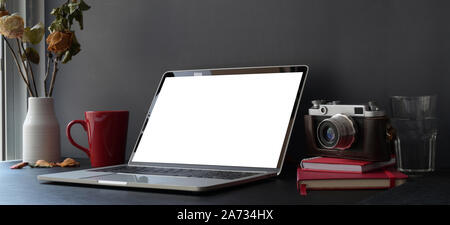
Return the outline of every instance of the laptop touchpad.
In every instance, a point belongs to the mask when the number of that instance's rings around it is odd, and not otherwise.
[[[101,181],[102,180],[124,182],[131,183],[129,182],[138,183],[149,183],[149,179],[148,176],[143,175],[115,174],[108,174],[110,175],[105,175],[90,177],[82,178],[84,179]]]

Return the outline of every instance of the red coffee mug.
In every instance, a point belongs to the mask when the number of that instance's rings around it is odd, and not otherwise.
[[[85,114],[85,120],[73,120],[67,125],[66,134],[71,144],[83,151],[87,154],[91,161],[91,167],[99,167],[123,164],[125,160],[125,154],[127,134],[129,111],[87,111]],[[71,136],[71,127],[77,123],[81,124],[85,131],[87,132],[88,136],[89,149],[86,148],[76,143]]]

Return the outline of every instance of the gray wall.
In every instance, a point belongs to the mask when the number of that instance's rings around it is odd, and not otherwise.
[[[128,137],[127,152],[130,153],[160,77],[165,70],[177,69],[252,66],[286,64],[308,64],[311,68],[301,107],[302,114],[308,109],[310,100],[316,98],[339,99],[349,103],[359,103],[374,99],[387,108],[389,95],[408,95],[439,94],[439,115],[441,119],[438,141],[437,167],[450,167],[449,139],[450,89],[450,70],[450,1],[407,0],[400,1],[346,0],[289,0],[284,1],[252,0],[206,0],[202,1],[174,0],[155,1],[141,0],[86,0],[93,8],[85,13],[85,30],[77,33],[83,51],[69,63],[61,68],[54,93],[58,118],[62,126],[74,119],[81,119],[85,110],[101,110],[122,109],[131,111]],[[289,159],[297,160],[304,150],[302,115],[299,116],[288,154]],[[84,154],[69,144],[62,129],[63,156],[80,157]],[[80,127],[74,127],[74,138],[87,145],[86,136]],[[55,5],[64,1],[47,0],[47,14]],[[54,18],[46,16],[47,25]]]

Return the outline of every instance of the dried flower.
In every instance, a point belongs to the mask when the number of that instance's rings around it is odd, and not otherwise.
[[[33,28],[26,27],[23,34],[22,39],[23,42],[29,42],[27,43],[37,44],[41,41],[43,37],[45,32],[43,24],[39,22],[39,23],[32,27]]]
[[[43,160],[37,160],[34,165],[30,164],[27,162],[22,162],[14,165],[9,168],[13,169],[20,169],[26,166],[30,166],[32,168],[42,168],[61,167],[76,167],[80,166],[80,163],[75,160],[71,158],[67,158],[62,162],[58,163],[50,162]]]
[[[28,162],[21,162],[19,163],[14,165],[9,168],[13,169],[20,169],[28,165]]]
[[[60,53],[64,52],[70,48],[72,43],[73,37],[73,32],[64,32],[56,31],[52,33],[47,37],[46,41],[48,45],[48,51],[55,53]]]
[[[76,167],[80,165],[80,163],[71,158],[66,158],[63,162],[59,163],[56,163],[57,166],[64,167]]]
[[[21,38],[23,34],[24,30],[24,21],[22,17],[21,17],[17,14],[8,15],[0,18],[0,33],[6,37],[9,38]]]
[[[35,163],[34,167],[42,167],[40,168],[45,167],[43,168],[49,167],[53,167],[57,164],[50,162],[48,162],[44,160],[37,160]]]

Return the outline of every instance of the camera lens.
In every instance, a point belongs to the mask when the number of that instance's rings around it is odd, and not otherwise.
[[[326,131],[326,135],[325,137],[327,141],[331,141],[334,140],[336,135],[333,129],[332,128],[328,128]]]
[[[355,139],[356,130],[354,126],[354,121],[349,117],[345,115],[340,114],[336,114],[331,117],[320,122],[317,129],[317,135],[319,143],[325,148],[330,149],[338,149],[343,150],[348,148],[351,146]]]
[[[324,120],[319,124],[318,131],[318,138],[321,145],[327,148],[332,148],[336,145],[338,140],[337,135],[338,137],[338,131],[336,126],[330,121]]]

